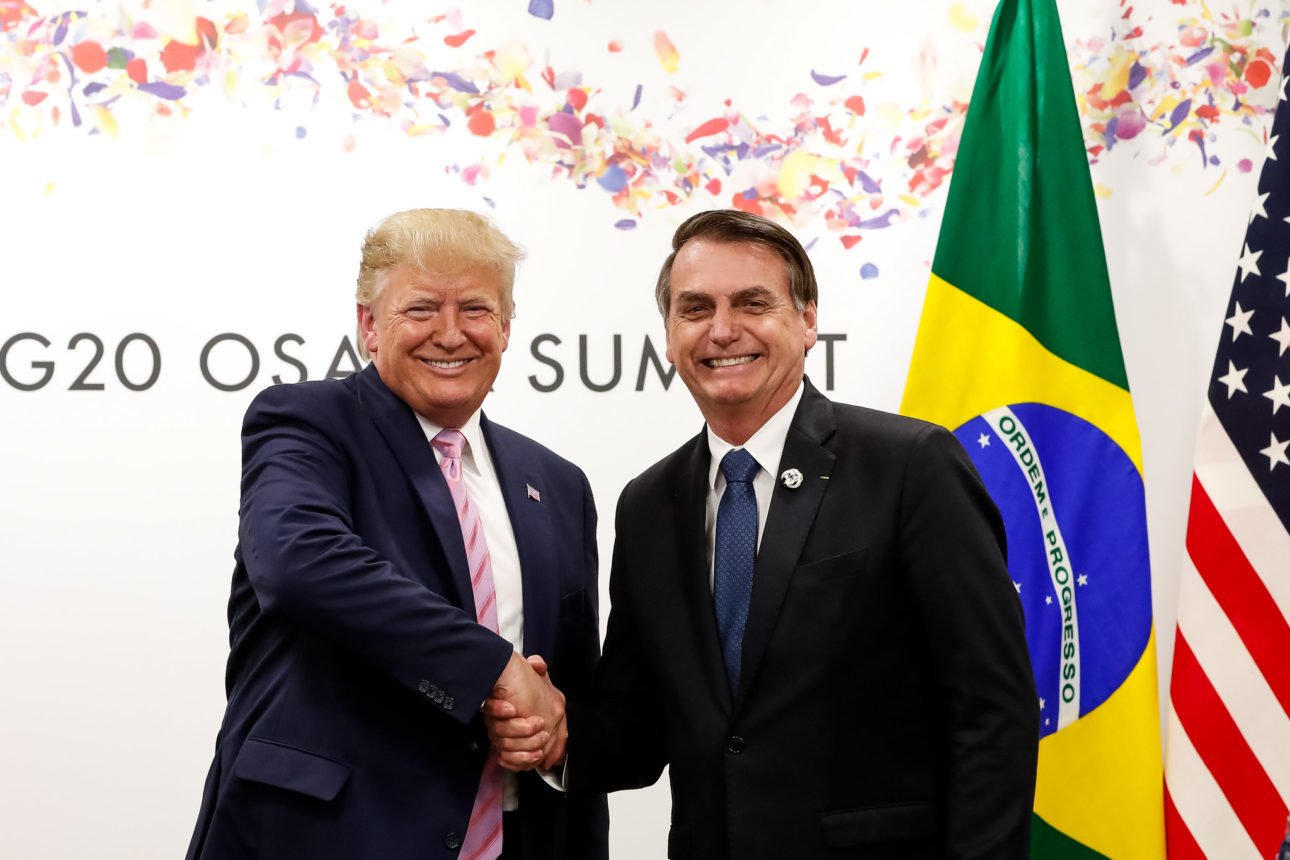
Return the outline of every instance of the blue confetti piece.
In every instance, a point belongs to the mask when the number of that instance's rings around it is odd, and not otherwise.
[[[528,8],[529,13],[534,16],[546,20],[550,20],[553,16],[553,0],[530,0]]]
[[[167,100],[176,100],[183,97],[186,93],[185,88],[163,82],[148,82],[138,86],[139,90]]]
[[[628,177],[625,171],[620,167],[616,165],[610,165],[601,175],[596,178],[596,182],[603,188],[612,193],[618,193],[625,189],[628,181]]]
[[[818,237],[812,237],[806,244],[804,247],[804,250],[809,253],[813,248],[818,241]]]
[[[1146,70],[1136,60],[1131,67],[1128,82],[1128,89],[1132,90],[1139,86],[1146,77]]]
[[[107,85],[99,82],[92,82],[85,86],[82,91],[86,97],[91,97],[102,90],[107,88]]]
[[[630,110],[634,110],[639,104],[641,100],[643,91],[643,85],[638,84],[635,89],[634,99]]]
[[[899,214],[898,210],[893,208],[884,213],[876,218],[860,221],[856,226],[861,229],[883,229],[889,227],[892,218]]]
[[[869,176],[862,170],[858,170],[857,176],[864,191],[872,194],[881,192],[881,185]]]
[[[1213,46],[1209,46],[1198,51],[1189,56],[1185,62],[1186,65],[1189,66],[1201,61],[1210,55],[1214,50]]]
[[[474,84],[457,74],[452,72],[435,71],[430,74],[435,77],[440,77],[444,79],[452,89],[469,94],[479,94],[479,90]]]
[[[295,138],[299,140],[300,139],[304,139],[307,135],[307,130],[302,126],[297,126],[295,130]]]
[[[1162,133],[1166,134],[1186,119],[1190,112],[1191,106],[1191,98],[1184,100],[1175,107],[1170,116],[1170,126]]]
[[[1112,150],[1117,138],[1117,133],[1119,121],[1119,116],[1111,118],[1107,123],[1104,135],[1104,142],[1108,152]]]
[[[633,219],[623,219],[615,222],[614,227],[617,229],[626,231],[635,229],[638,223]]]
[[[879,269],[874,263],[866,263],[861,267],[860,274],[862,279],[867,280],[877,278],[879,274]]]
[[[485,196],[481,199],[492,209],[496,209],[496,204],[494,200],[489,197]]]
[[[813,80],[818,84],[822,86],[830,86],[840,82],[846,79],[846,74],[833,76],[821,74],[812,69],[810,73]]]

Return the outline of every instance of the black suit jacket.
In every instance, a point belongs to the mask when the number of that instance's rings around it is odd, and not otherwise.
[[[777,481],[758,555],[745,638],[741,689],[730,696],[712,606],[703,532],[710,456],[704,432],[629,483],[619,501],[610,589],[612,607],[593,694],[570,705],[570,772],[576,789],[612,790],[649,784],[669,765],[673,803],[668,856],[677,860],[856,858],[1026,857],[1038,742],[1038,702],[1024,639],[1022,610],[1006,568],[1002,521],[962,448],[950,433],[936,425],[829,401],[807,382],[777,471],[798,468],[805,480],[795,490]]]
[[[226,680],[228,701],[188,858],[367,858],[420,860],[457,858],[488,745],[478,709],[511,653],[510,643],[476,623],[464,546],[449,490],[415,415],[369,368],[344,380],[277,386],[260,393],[247,411],[243,432],[242,505],[229,612],[231,649]],[[599,650],[596,515],[588,483],[580,469],[532,441],[485,419],[482,424],[513,527],[522,570],[526,652],[546,656],[553,680],[570,693],[586,689]],[[569,800],[526,773],[520,783],[520,832],[526,859],[606,858],[607,814],[603,794]]]

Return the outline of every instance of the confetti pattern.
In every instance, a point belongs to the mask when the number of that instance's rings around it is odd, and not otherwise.
[[[351,152],[365,122],[392,123],[406,136],[464,139],[473,158],[445,168],[471,186],[483,185],[502,161],[519,156],[554,179],[604,193],[618,211],[610,215],[614,228],[627,231],[652,212],[691,205],[735,207],[819,230],[850,250],[867,233],[923,216],[953,169],[966,103],[955,101],[867,113],[867,87],[882,75],[862,49],[853,67],[801,69],[801,91],[784,106],[697,105],[686,98],[684,53],[665,32],[639,33],[656,58],[628,104],[575,69],[561,69],[547,46],[486,43],[457,10],[415,20],[377,21],[338,4],[322,11],[299,0],[263,0],[258,12],[228,12],[222,19],[165,20],[158,10],[132,20],[114,3],[43,17],[21,0],[0,0],[0,132],[28,142],[57,129],[115,138],[142,123],[180,120],[214,103],[306,111],[294,137],[307,138],[310,118],[350,116],[353,128],[340,144]],[[1211,13],[1207,4],[1180,3],[1176,41],[1147,44],[1130,8],[1114,33],[1071,45],[1071,62],[1091,159],[1145,156],[1148,164],[1174,164],[1195,157],[1207,168],[1251,170],[1249,159],[1228,166],[1223,157],[1233,130],[1262,135],[1262,119],[1276,103],[1279,62],[1265,44],[1276,43],[1287,13],[1256,0],[1239,14]],[[973,39],[981,22],[960,3],[951,8],[951,28]],[[645,88],[667,95],[668,115],[648,117],[641,105]],[[533,18],[552,20],[554,3],[535,0],[527,8]],[[617,38],[606,47],[610,54],[624,49]]]

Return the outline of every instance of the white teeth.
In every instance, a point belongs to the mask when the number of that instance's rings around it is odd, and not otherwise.
[[[426,360],[427,363],[434,367],[448,369],[464,366],[468,362],[463,359],[461,360],[448,361],[430,360]]]
[[[717,368],[749,363],[755,360],[755,355],[744,355],[740,356],[727,358],[716,358],[708,360],[709,365]]]

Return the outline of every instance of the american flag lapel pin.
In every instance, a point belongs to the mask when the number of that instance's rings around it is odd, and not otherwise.
[[[541,495],[539,490],[531,485],[526,483],[526,492],[527,498],[533,501],[540,502],[541,500]]]

